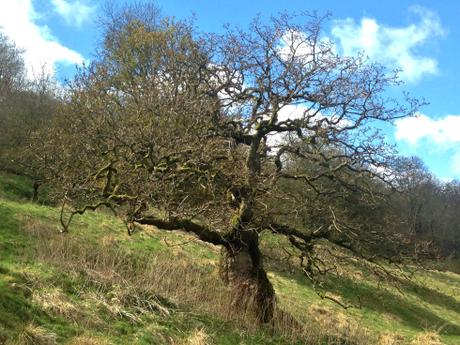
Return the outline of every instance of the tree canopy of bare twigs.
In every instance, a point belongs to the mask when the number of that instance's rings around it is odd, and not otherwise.
[[[322,37],[321,26],[325,18],[309,14],[294,16],[284,14],[266,21],[255,19],[248,29],[228,28],[224,34],[196,34],[192,24],[128,9],[112,14],[105,26],[105,35],[96,60],[82,70],[71,84],[69,97],[55,119],[50,144],[55,155],[53,168],[65,193],[61,222],[66,232],[73,216],[105,205],[124,219],[130,232],[136,231],[136,224],[154,225],[165,230],[184,229],[202,240],[222,247],[225,276],[240,296],[247,296],[256,307],[260,321],[267,322],[272,319],[275,306],[275,293],[264,268],[258,236],[265,230],[288,238],[290,244],[300,252],[305,273],[312,278],[323,269],[312,252],[319,241],[329,241],[369,260],[375,260],[380,255],[388,259],[399,256],[401,241],[385,231],[382,225],[390,216],[379,206],[391,181],[390,171],[394,156],[379,133],[377,123],[414,115],[421,103],[406,96],[401,104],[386,96],[386,90],[399,83],[396,74],[361,57],[338,56],[332,43]]]

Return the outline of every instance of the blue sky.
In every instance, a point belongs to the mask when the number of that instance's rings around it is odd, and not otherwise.
[[[273,0],[236,0],[228,1],[206,0],[158,0],[158,4],[164,15],[186,18],[195,15],[197,28],[204,31],[221,31],[224,23],[245,26],[259,13],[265,18],[281,11],[315,10],[321,13],[331,12],[332,16],[324,28],[324,36],[333,40],[341,53],[352,54],[363,51],[370,57],[392,68],[402,68],[401,77],[404,82],[401,88],[418,97],[424,97],[430,104],[421,109],[419,117],[398,121],[394,127],[386,129],[388,141],[396,144],[403,155],[419,155],[436,176],[444,180],[460,177],[460,97],[457,86],[460,80],[460,23],[458,19],[460,0],[421,1],[389,0],[385,1],[337,0],[308,1],[304,0],[277,1]],[[0,0],[0,28],[24,50],[30,76],[37,74],[42,68],[55,74],[61,80],[72,77],[75,64],[90,60],[100,36],[96,21],[106,0]]]

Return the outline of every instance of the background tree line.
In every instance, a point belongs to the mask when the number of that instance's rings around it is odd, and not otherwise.
[[[44,133],[49,127],[50,120],[55,113],[57,107],[62,100],[59,95],[59,90],[52,76],[45,73],[45,69],[36,72],[34,77],[28,76],[22,50],[15,45],[8,37],[0,32],[0,122],[1,126],[0,145],[0,165],[2,170],[29,177],[33,183],[34,193],[32,198],[35,202],[38,197],[38,189],[45,181],[50,172],[45,173],[45,169],[49,166],[47,159],[48,154],[44,150]]]
[[[460,256],[459,208],[460,186],[458,182],[441,183],[434,178],[417,158],[401,158],[386,145],[374,124],[413,115],[424,102],[408,97],[399,104],[385,97],[385,90],[399,82],[396,75],[360,57],[343,57],[335,54],[330,44],[321,40],[321,26],[325,18],[307,14],[300,16],[281,15],[265,24],[256,18],[248,30],[230,28],[222,35],[197,33],[191,22],[162,17],[153,5],[108,11],[104,24],[103,41],[92,64],[81,68],[66,88],[57,88],[51,78],[44,75],[31,82],[27,77],[21,52],[5,35],[0,36],[0,56],[2,60],[0,75],[0,163],[2,169],[29,176],[34,183],[34,200],[41,183],[49,184],[56,202],[62,202],[61,225],[65,233],[75,215],[105,207],[123,219],[130,234],[139,229],[139,225],[154,225],[165,230],[184,229],[204,241],[223,247],[222,274],[235,289],[235,300],[254,307],[261,322],[271,321],[276,305],[274,291],[265,271],[258,237],[266,231],[287,239],[297,255],[307,277],[314,281],[329,267],[318,251],[326,241],[339,246],[378,268],[381,262],[417,261],[439,255]],[[295,107],[300,114],[293,118],[282,116],[288,107]]]

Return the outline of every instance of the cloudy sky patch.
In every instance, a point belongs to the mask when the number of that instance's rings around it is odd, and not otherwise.
[[[362,17],[358,24],[353,18],[348,18],[334,21],[331,31],[332,35],[343,55],[355,55],[361,52],[374,61],[378,61],[388,67],[400,69],[400,77],[404,80],[410,82],[418,82],[423,76],[436,74],[438,70],[438,63],[436,59],[420,52],[424,45],[444,35],[445,31],[442,27],[439,17],[433,12],[419,6],[414,6],[409,10],[418,17],[417,22],[402,27],[385,25],[370,17]]]
[[[96,6],[87,4],[87,1],[75,0],[77,1],[61,0],[51,0],[55,12],[59,14],[65,21],[68,25],[72,25],[77,27],[81,27],[85,22],[89,21],[96,10]]]
[[[78,52],[61,44],[51,31],[47,25],[37,24],[41,16],[35,11],[32,0],[16,0],[3,2],[0,9],[0,26],[2,30],[16,45],[24,50],[24,56],[29,77],[33,78],[43,72],[51,74],[55,73],[55,64],[60,63],[70,65],[80,64],[84,61],[84,57]]]

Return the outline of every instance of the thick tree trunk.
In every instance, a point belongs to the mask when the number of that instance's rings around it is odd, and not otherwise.
[[[239,231],[236,235],[225,250],[223,270],[224,277],[228,282],[233,290],[232,303],[232,308],[238,311],[249,312],[260,322],[265,323],[272,321],[275,309],[275,292],[271,283],[263,266],[261,254],[259,248],[257,232],[251,231]]]
[[[232,288],[233,292],[232,303],[232,309],[242,312],[249,311],[257,318],[259,322],[266,323],[272,321],[275,309],[275,292],[268,278],[262,262],[262,255],[259,248],[258,233],[252,229],[250,230],[245,229],[240,219],[244,219],[247,215],[243,206],[239,219],[230,233],[223,235],[204,226],[185,220],[175,220],[169,221],[158,218],[152,216],[136,219],[136,223],[153,225],[165,230],[183,229],[194,234],[203,241],[217,245],[221,245],[224,251],[222,261],[222,275]]]
[[[240,188],[237,194],[241,199],[232,229],[226,239],[223,271],[234,292],[232,307],[240,310],[252,312],[259,322],[266,323],[273,321],[275,309],[275,292],[263,266],[262,257],[259,246],[258,233],[254,230],[252,222],[254,216],[257,179],[260,172],[260,155],[259,151],[263,134],[258,131],[252,136],[251,143],[246,163],[247,175],[246,185]]]
[[[38,181],[34,180],[33,185],[33,189],[32,202],[37,202],[38,198],[38,190],[39,192],[40,183]]]

